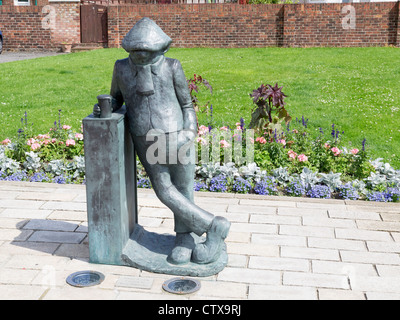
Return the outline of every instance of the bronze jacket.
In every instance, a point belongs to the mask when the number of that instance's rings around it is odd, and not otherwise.
[[[110,95],[113,97],[113,111],[117,110],[125,103],[128,115],[130,132],[135,136],[145,136],[152,129],[156,129],[166,133],[180,131],[183,129],[189,129],[197,132],[197,126],[196,115],[192,103],[186,79],[181,65],[178,60],[173,59],[162,56],[157,62],[151,65],[151,74],[155,93],[147,96],[141,94],[136,91],[138,67],[128,58],[116,61],[114,68]]]

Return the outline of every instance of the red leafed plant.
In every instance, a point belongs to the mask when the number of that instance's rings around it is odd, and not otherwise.
[[[196,112],[200,111],[204,112],[208,110],[208,102],[203,106],[199,106],[198,101],[197,94],[199,91],[199,85],[203,84],[202,85],[209,89],[211,94],[213,89],[212,88],[208,81],[199,75],[194,74],[193,78],[188,79],[187,81],[192,101],[193,107],[194,107]]]
[[[262,84],[259,88],[255,89],[250,95],[252,98],[255,106],[252,112],[252,118],[249,127],[254,129],[260,133],[267,131],[271,136],[271,134],[275,135],[283,131],[281,123],[283,120],[287,124],[291,119],[285,107],[284,99],[286,96],[282,91],[282,87],[278,87],[277,82],[274,86]]]

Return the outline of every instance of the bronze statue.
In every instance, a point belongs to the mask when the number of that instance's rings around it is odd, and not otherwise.
[[[129,129],[137,154],[147,173],[157,196],[174,214],[176,238],[173,247],[166,260],[173,265],[183,265],[191,262],[197,264],[208,264],[217,260],[225,246],[224,240],[228,235],[230,223],[226,218],[213,215],[194,204],[194,193],[193,189],[195,168],[193,146],[197,131],[196,115],[191,100],[186,79],[180,61],[163,56],[168,50],[172,41],[155,22],[148,18],[143,18],[135,24],[123,39],[122,46],[129,54],[128,58],[116,61],[114,69],[110,94],[112,98],[112,112],[118,111],[125,102],[128,117]],[[96,104],[93,114],[98,117],[100,111]],[[198,238],[206,232],[206,240],[201,242]]]

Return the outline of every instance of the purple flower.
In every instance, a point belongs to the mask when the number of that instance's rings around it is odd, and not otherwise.
[[[390,196],[391,197],[393,202],[399,202],[400,200],[400,188],[388,188],[387,191],[388,196]]]
[[[254,190],[256,194],[265,195],[276,195],[278,191],[276,185],[275,178],[270,176],[268,176],[263,178],[258,182],[257,182],[254,188]]]
[[[30,182],[49,182],[50,180],[47,175],[42,172],[35,172],[29,179]]]
[[[292,196],[299,197],[304,196],[306,192],[304,185],[299,181],[298,180],[294,180],[290,182],[289,183],[285,190],[288,196]]]
[[[306,121],[303,115],[302,117],[302,125],[306,128],[307,128],[308,120],[307,118]]]
[[[7,181],[26,181],[28,180],[28,176],[26,171],[24,170],[20,171],[18,171],[10,174],[8,175],[2,172],[1,171],[1,175],[0,180]]]
[[[359,195],[356,189],[350,184],[352,183],[348,183],[344,185],[338,187],[339,195],[339,197],[345,200],[358,200],[360,196]]]
[[[366,198],[368,201],[385,202],[399,202],[400,200],[400,189],[398,188],[389,188],[385,191],[372,191],[366,194]]]
[[[243,118],[240,118],[240,126],[243,131],[245,127],[245,123]]]
[[[207,185],[206,183],[201,181],[195,180],[194,183],[194,191],[207,191]]]
[[[210,128],[212,124],[213,126],[213,106],[211,103],[210,108]],[[211,129],[210,130],[211,132]]]
[[[223,175],[219,175],[211,179],[209,186],[209,191],[214,192],[227,192],[228,190],[228,183],[226,177]]]
[[[366,200],[370,201],[383,202],[388,202],[392,201],[391,197],[385,192],[375,191],[373,191],[366,194]]]
[[[312,198],[323,198],[327,199],[331,198],[331,192],[329,187],[325,185],[313,185],[306,193],[306,195]]]
[[[139,179],[138,179],[137,183],[137,187],[140,188],[151,188],[151,183],[149,179],[150,178],[141,178]]]
[[[362,151],[365,151],[365,147],[366,139],[365,137],[362,142]]]
[[[66,176],[65,178],[63,174],[58,176],[57,176],[52,179],[53,184],[54,183],[61,184],[65,184],[67,183]]]
[[[247,180],[240,177],[236,179],[233,185],[233,191],[238,192],[236,193],[241,193],[246,194],[251,192],[252,187],[251,183]]]

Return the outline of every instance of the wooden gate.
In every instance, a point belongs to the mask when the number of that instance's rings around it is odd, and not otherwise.
[[[81,43],[100,43],[107,44],[108,39],[107,32],[107,7],[105,6],[87,2],[81,2],[81,12],[80,16],[81,22]]]

